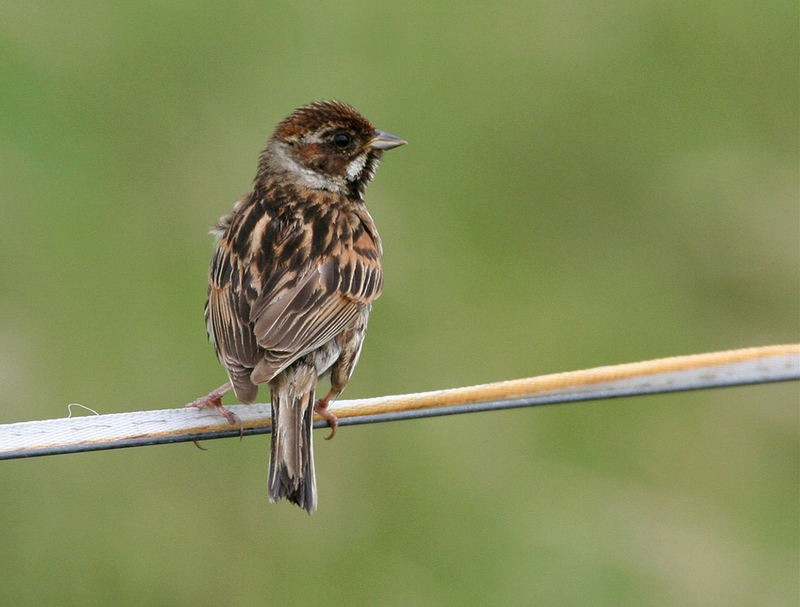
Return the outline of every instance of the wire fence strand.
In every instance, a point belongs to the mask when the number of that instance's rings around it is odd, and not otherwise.
[[[330,409],[339,417],[341,426],[561,403],[570,403],[622,397],[795,380],[800,379],[800,344],[789,344],[671,357],[445,390],[336,402]],[[242,419],[242,428],[231,426],[214,411],[181,408],[41,420],[0,425],[0,460],[201,440],[271,432],[269,404],[229,406]],[[328,423],[317,419],[314,427],[326,427]]]

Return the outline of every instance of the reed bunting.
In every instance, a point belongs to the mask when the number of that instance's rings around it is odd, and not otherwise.
[[[329,422],[333,437],[338,420],[327,407],[346,385],[358,361],[373,301],[382,293],[381,240],[364,202],[364,191],[375,172],[383,151],[405,144],[405,140],[377,129],[351,106],[337,101],[322,101],[299,108],[280,123],[261,154],[252,192],[241,198],[212,231],[218,238],[209,273],[208,299],[205,310],[208,335],[231,381],[187,406],[216,408],[232,425],[239,421],[220,401],[231,388],[242,403],[253,403],[261,383],[269,385],[272,411],[271,455],[268,484],[271,501],[286,499],[311,513],[317,504],[311,432],[314,411]],[[320,400],[314,400],[318,378],[329,372],[331,388]]]

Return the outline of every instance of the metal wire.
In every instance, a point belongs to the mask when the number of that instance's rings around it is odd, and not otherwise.
[[[331,408],[340,418],[339,426],[356,425],[552,404],[582,402],[613,398],[795,380],[800,379],[800,343],[674,357],[432,392],[339,402]],[[215,412],[180,409],[172,409],[56,419],[0,425],[0,459],[10,459],[251,435],[271,432],[268,404],[230,406],[243,421],[242,428],[228,426]],[[326,427],[328,423],[318,419],[315,428]]]

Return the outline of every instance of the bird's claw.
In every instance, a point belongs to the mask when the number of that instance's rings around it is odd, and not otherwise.
[[[243,423],[240,417],[222,405],[221,401],[223,396],[227,390],[223,390],[224,387],[214,391],[207,395],[197,399],[185,405],[186,408],[195,408],[199,409],[206,408],[213,408],[222,416],[223,416],[230,425],[238,425],[240,430],[240,437],[243,436]]]
[[[321,398],[315,403],[314,410],[318,415],[328,422],[331,429],[330,434],[326,437],[326,440],[330,440],[335,436],[338,425],[338,417],[328,409],[329,402],[327,398]]]

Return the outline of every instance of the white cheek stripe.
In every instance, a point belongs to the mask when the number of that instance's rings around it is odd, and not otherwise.
[[[367,153],[363,153],[348,164],[346,169],[347,179],[350,181],[355,181],[362,173],[366,164],[367,158]]]

